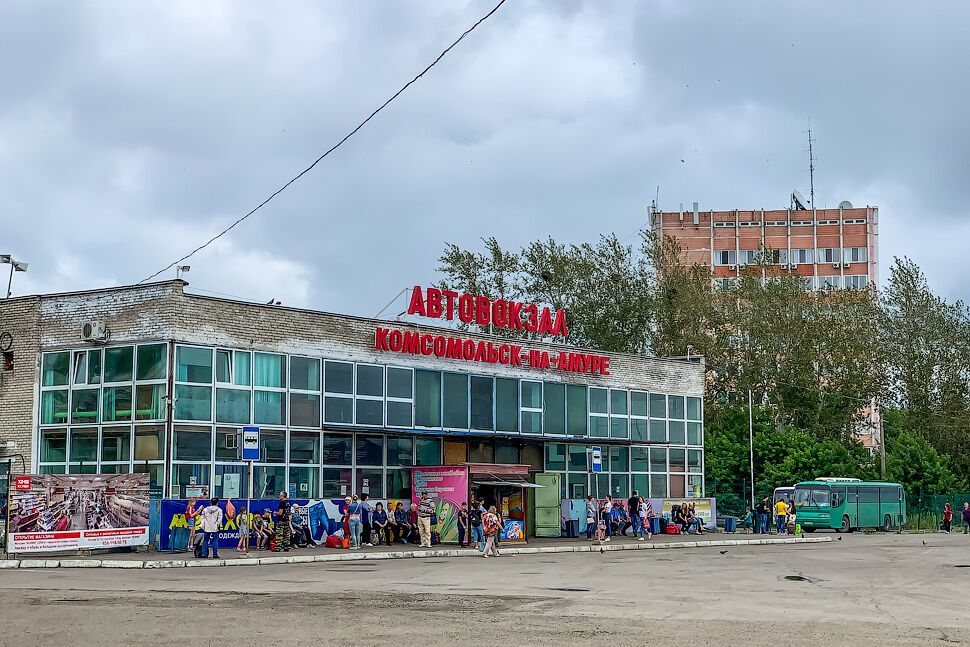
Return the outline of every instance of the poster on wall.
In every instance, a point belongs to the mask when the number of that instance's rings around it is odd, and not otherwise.
[[[10,536],[11,552],[18,553],[135,546],[148,544],[149,490],[149,474],[88,474],[84,475],[36,475],[18,476],[10,501]]]
[[[467,502],[469,489],[469,474],[467,466],[441,466],[437,467],[412,467],[412,505],[417,505],[422,493],[427,491],[435,504],[437,523],[433,530],[439,533],[441,542],[458,542],[457,520],[461,504]]]
[[[715,524],[716,514],[716,508],[715,499],[711,498],[702,498],[668,499],[652,499],[652,504],[656,514],[661,514],[670,519],[672,509],[674,505],[685,506],[693,504],[697,515],[702,521],[704,526],[713,528]]]

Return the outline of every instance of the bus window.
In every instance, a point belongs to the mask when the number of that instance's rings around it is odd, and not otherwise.
[[[880,500],[883,503],[898,503],[900,500],[900,488],[895,486],[883,486],[879,488]]]
[[[857,495],[858,487],[856,486],[848,486],[846,489],[846,501],[849,503],[855,503]]]
[[[838,507],[842,505],[846,502],[846,487],[831,487],[832,497],[832,507]]]
[[[796,487],[794,498],[796,506],[823,507],[829,507],[831,502],[830,495],[830,491],[827,487]]]
[[[868,503],[878,503],[878,487],[863,486],[858,488],[859,492],[859,504]]]

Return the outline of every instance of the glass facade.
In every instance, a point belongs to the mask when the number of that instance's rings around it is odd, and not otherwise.
[[[223,482],[235,484],[245,465],[238,458],[238,426],[257,425],[261,428],[261,458],[254,473],[255,496],[274,496],[293,485],[299,497],[335,496],[366,491],[375,497],[404,496],[410,491],[409,466],[441,463],[442,437],[457,432],[478,435],[469,445],[469,459],[503,463],[526,461],[536,470],[563,472],[564,495],[581,496],[591,493],[626,495],[631,487],[654,496],[700,495],[703,483],[703,405],[699,397],[539,380],[479,375],[246,350],[163,343],[142,343],[46,353],[42,359],[38,461],[42,473],[148,471],[170,497],[182,496],[188,484],[209,485],[213,496],[227,496]],[[587,453],[593,443],[604,447],[604,473],[596,479],[588,471]],[[522,442],[485,441],[488,435],[523,437]],[[170,377],[174,397],[166,399]]]

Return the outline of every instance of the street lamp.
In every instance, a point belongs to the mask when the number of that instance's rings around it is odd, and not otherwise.
[[[26,272],[28,267],[28,263],[14,260],[11,255],[0,255],[0,264],[8,264],[11,266],[9,275],[7,292],[5,298],[9,298],[12,293],[12,279],[14,271],[21,272]]]
[[[191,266],[187,265],[178,265],[176,268],[176,278],[181,280],[181,275],[190,271]]]

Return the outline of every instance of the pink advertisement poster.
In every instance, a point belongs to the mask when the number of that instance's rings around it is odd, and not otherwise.
[[[437,524],[432,530],[439,533],[442,542],[457,542],[458,538],[457,519],[461,504],[468,501],[469,481],[468,467],[464,466],[439,466],[435,467],[412,467],[412,504],[417,504],[422,493],[427,491],[435,503]]]

